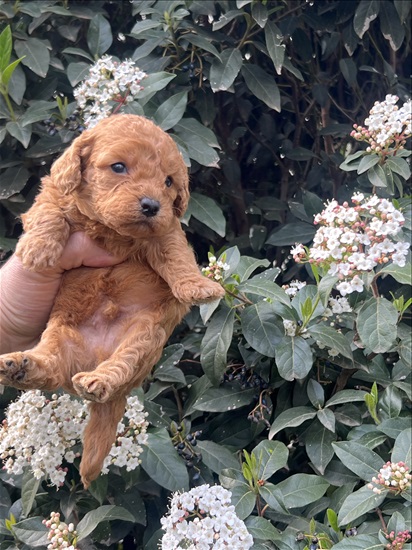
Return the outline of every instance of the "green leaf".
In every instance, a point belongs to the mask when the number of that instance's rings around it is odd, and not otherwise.
[[[259,468],[258,473],[259,480],[267,480],[277,471],[286,466],[289,456],[289,452],[287,448],[283,443],[276,441],[263,440],[253,449],[252,453],[255,457]]]
[[[22,508],[22,513],[24,517],[28,516],[31,510],[39,487],[42,480],[34,477],[33,473],[30,468],[26,468],[24,472],[23,476],[21,492]]]
[[[236,457],[236,455],[225,447],[212,441],[204,440],[199,440],[197,443],[197,448],[202,452],[202,460],[206,466],[219,475],[223,469],[228,468],[236,469],[240,467],[239,461]]]
[[[285,505],[288,509],[293,508],[300,508],[318,500],[324,495],[330,484],[323,479],[315,475],[303,474],[296,474],[277,484],[277,488],[282,492],[284,499]]]
[[[390,274],[398,283],[412,285],[412,267],[410,263],[408,263],[402,267],[392,263],[384,266],[379,272],[379,275],[384,274]]]
[[[381,158],[377,155],[374,154],[370,155],[365,155],[361,160],[356,173],[360,174],[364,173],[372,167],[379,163],[380,159]]]
[[[314,421],[311,425],[306,434],[306,441],[305,448],[309,458],[317,470],[323,475],[327,466],[335,455],[331,445],[336,439],[336,435],[324,426],[320,425],[318,421]]]
[[[247,518],[252,512],[255,506],[256,500],[256,496],[251,490],[248,484],[244,483],[237,483],[231,490],[232,495],[231,500],[231,504],[235,506],[236,515],[243,520]]]
[[[157,28],[161,25],[160,21],[155,20],[151,19],[144,19],[146,20],[137,21],[131,30],[130,35],[135,38],[139,37],[140,34],[148,30]]]
[[[9,64],[11,56],[12,48],[12,35],[10,25],[7,25],[4,29],[0,35],[0,74],[4,71]]]
[[[211,147],[207,143],[201,136],[191,134],[184,130],[182,130],[175,127],[172,129],[177,133],[173,137],[180,146],[186,151],[190,158],[194,160],[203,166],[213,167],[217,168],[219,165],[219,154]]]
[[[253,279],[244,282],[240,284],[237,288],[240,292],[247,294],[255,294],[267,298],[269,298],[275,302],[279,302],[289,307],[290,307],[290,299],[284,290],[275,283],[268,281],[262,281]]]
[[[327,275],[322,278],[318,285],[318,291],[322,304],[326,309],[330,296],[332,290],[335,285],[339,280],[337,277]]]
[[[36,38],[29,38],[26,40],[15,40],[14,47],[19,58],[21,58],[22,64],[26,66],[39,76],[45,78],[49,69],[50,59],[50,53],[48,48],[43,41]]]
[[[18,193],[23,189],[27,182],[30,176],[30,174],[24,164],[20,164],[19,166],[11,167],[2,173],[0,184],[0,200],[4,200]]]
[[[278,112],[281,112],[280,93],[274,77],[263,70],[260,66],[249,63],[245,63],[242,67],[241,72],[247,86],[252,93],[254,95],[263,102],[270,108]]]
[[[279,344],[284,336],[284,329],[282,321],[274,312],[274,308],[272,304],[267,302],[262,301],[255,304],[251,305],[244,309],[241,315],[241,323],[244,336],[251,347],[263,355],[270,357],[275,357],[275,351],[277,344]]]
[[[290,514],[285,505],[283,496],[280,490],[275,485],[271,483],[266,481],[262,486],[259,486],[259,494],[272,509],[283,514]]]
[[[376,535],[370,534],[358,534],[357,536],[353,537],[346,538],[337,543],[333,545],[333,550],[383,550],[384,546]]]
[[[410,428],[410,417],[398,417],[396,418],[391,418],[385,419],[375,428],[382,432],[389,437],[395,440],[401,432],[409,428]]]
[[[286,380],[291,381],[297,379],[303,379],[309,372],[313,365],[313,354],[310,345],[306,340],[299,336],[285,336],[281,343],[277,345],[275,356],[276,360],[276,363],[280,376]]]
[[[254,539],[265,540],[277,541],[282,539],[282,534],[274,527],[270,521],[262,517],[251,516],[246,519],[245,524],[247,529]]]
[[[314,340],[318,341],[325,346],[331,349],[337,350],[340,354],[349,359],[353,358],[351,349],[350,344],[346,337],[343,334],[332,328],[324,325],[317,325],[309,326],[308,331],[310,335]]]
[[[282,71],[283,62],[285,55],[285,46],[286,45],[282,44],[283,38],[282,34],[279,28],[270,20],[268,20],[265,26],[265,35],[266,45],[270,56],[272,60],[277,74],[280,75]]]
[[[6,123],[6,128],[10,135],[17,139],[26,149],[30,142],[32,133],[31,126],[23,126],[18,122],[11,121]]]
[[[353,441],[342,441],[340,442],[332,443],[335,452],[345,466],[355,473],[360,477],[366,481],[371,481],[372,477],[376,476],[382,466],[384,461],[377,453],[358,443]]]
[[[411,171],[408,162],[404,158],[391,156],[386,159],[386,164],[391,170],[391,171],[396,173],[406,180],[408,180],[411,176]]]
[[[355,14],[353,22],[354,28],[357,35],[362,38],[364,34],[369,28],[370,24],[378,15],[380,6],[380,2],[376,0],[362,0],[358,5]]]
[[[235,48],[226,48],[221,54],[221,61],[216,58],[213,60],[210,68],[210,82],[213,92],[224,91],[228,90],[233,83],[242,65],[242,56],[239,50]]]
[[[181,38],[198,47],[210,53],[220,61],[222,61],[221,57],[217,49],[211,43],[208,38],[195,34],[189,33],[191,34],[185,34],[181,36]]]
[[[119,520],[126,521],[134,523],[134,516],[127,510],[119,506],[111,505],[104,505],[87,513],[78,524],[76,528],[78,535],[77,541],[79,541],[83,539],[93,532],[96,527],[101,523],[106,521]]]
[[[219,20],[213,23],[213,31],[215,31],[219,30],[225,26],[236,17],[242,17],[245,15],[243,11],[237,10],[231,10],[227,12],[220,15]]]
[[[388,183],[385,171],[383,169],[379,164],[377,164],[368,169],[367,174],[369,180],[373,186],[378,187],[387,187]]]
[[[43,518],[41,517],[32,517],[16,523],[12,527],[12,532],[20,542],[26,544],[29,548],[33,547],[46,546],[48,543],[47,535],[49,531],[46,526],[42,524]]]
[[[316,412],[313,408],[301,406],[298,406],[284,411],[277,417],[273,423],[269,433],[269,439],[273,438],[275,434],[287,427],[293,427],[301,425],[304,422],[315,417],[316,416]]]
[[[51,102],[45,101],[36,101],[27,109],[23,115],[18,121],[24,126],[47,118],[51,110],[55,108],[56,104]]]
[[[385,499],[385,492],[379,495],[374,493],[372,490],[365,486],[349,495],[344,501],[338,514],[338,518],[339,526],[342,527],[354,522],[359,517],[373,509],[377,508]],[[359,537],[353,537],[354,541]]]
[[[15,70],[20,63],[23,59],[23,57],[21,58],[16,60],[9,65],[8,66],[4,71],[1,76],[1,81],[3,85],[7,88],[10,80],[12,77]]]
[[[178,455],[174,447],[166,430],[160,429],[153,433],[149,433],[147,442],[143,447],[143,453],[141,454],[142,466],[148,475],[157,483],[170,491],[187,490],[189,485],[189,480],[187,470],[183,462]]]
[[[222,210],[213,199],[204,195],[195,192],[191,194],[189,206],[188,210],[191,215],[218,234],[219,236],[224,237],[226,232],[226,222]]]
[[[384,353],[391,349],[395,342],[396,338],[396,327],[398,319],[398,313],[393,304],[384,298],[373,298],[364,303],[360,309],[357,318],[357,328],[362,342],[375,353]]]
[[[145,98],[150,95],[165,88],[171,80],[172,80],[177,76],[171,73],[163,72],[158,72],[147,75],[142,81],[143,89],[139,91],[135,98],[139,98],[137,99]]]
[[[158,362],[152,375],[157,379],[162,381],[174,383],[173,382],[185,384],[186,383],[185,376],[178,366],[178,364],[184,353],[184,348],[180,343],[166,347],[163,351],[161,359]]]
[[[227,307],[222,305],[221,310],[216,313],[212,318],[201,343],[201,362],[205,373],[214,385],[219,383],[227,366],[227,351],[231,343],[233,332],[234,318],[235,312]]]
[[[381,31],[383,35],[389,42],[392,50],[397,51],[403,43],[405,36],[405,31],[400,19],[397,11],[393,3],[388,1],[381,2],[379,16]]]
[[[411,467],[412,461],[412,432],[411,427],[402,431],[397,437],[392,451],[391,458],[391,462],[403,462],[409,467]]]
[[[187,91],[183,91],[172,96],[162,103],[153,115],[154,120],[165,132],[171,128],[181,120],[186,109],[187,101]]]
[[[317,411],[317,418],[326,429],[334,433],[335,431],[335,416],[333,412],[328,409],[321,409]]]
[[[345,79],[349,86],[354,87],[357,83],[357,68],[355,63],[352,58],[342,58],[339,62],[339,66],[342,73]]]
[[[333,396],[326,402],[325,407],[328,407],[344,403],[350,403],[354,401],[364,401],[364,398],[367,393],[366,391],[358,390],[341,390]]]
[[[101,57],[110,47],[113,41],[113,38],[110,24],[104,16],[98,13],[91,19],[87,35],[87,41],[89,49],[95,59]]]
[[[278,231],[278,229],[269,235],[266,244],[277,246],[293,245],[297,243],[301,243],[305,244],[312,240],[317,229],[311,224],[303,222],[285,223]]]
[[[237,384],[225,384],[224,386],[216,388],[210,388],[203,393],[193,405],[194,409],[203,411],[214,412],[222,412],[230,410],[234,410],[244,406],[250,403],[257,391],[253,388],[243,389]]]
[[[70,84],[74,87],[80,82],[88,76],[90,69],[91,65],[87,63],[83,62],[78,62],[74,63],[69,63],[67,70],[67,76]]]

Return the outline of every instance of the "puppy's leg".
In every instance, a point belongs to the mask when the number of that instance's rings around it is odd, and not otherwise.
[[[130,329],[125,338],[112,355],[91,372],[78,372],[72,379],[73,386],[78,395],[86,399],[102,403],[106,402],[118,393],[126,392],[128,388],[132,386],[137,387],[141,384],[159,358],[169,335],[158,319],[157,321],[150,313],[141,314],[130,322]]]
[[[25,268],[32,271],[43,271],[50,267],[54,266],[58,263],[70,233],[70,228],[61,211],[55,204],[47,202],[43,203],[39,202],[34,204],[30,210],[23,217],[25,232],[20,239],[17,245],[16,254],[21,260]]]
[[[115,400],[105,403],[90,403],[89,407],[90,415],[90,419],[86,427],[83,437],[83,450],[80,468],[80,472],[83,485],[87,489],[91,482],[98,477],[102,469],[104,460],[109,453],[116,437],[117,427],[124,414],[126,402],[126,396],[118,396]]]
[[[11,386],[22,390],[39,389],[51,391],[63,386],[70,387],[72,374],[75,370],[75,365],[86,355],[81,335],[75,330],[68,327],[56,326],[51,321],[38,345],[31,350],[0,355],[0,384]]]
[[[225,291],[219,283],[213,281],[202,275],[196,262],[194,254],[192,250],[188,245],[186,237],[180,226],[156,241],[151,242],[146,251],[146,256],[152,268],[167,282],[176,298],[182,303],[187,304],[200,303],[220,299],[225,295]]]

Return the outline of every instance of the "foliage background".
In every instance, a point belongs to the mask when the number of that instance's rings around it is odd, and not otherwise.
[[[207,262],[207,251],[228,249],[226,261],[232,266],[226,282],[237,296],[213,312],[194,308],[166,350],[161,369],[156,368],[144,388],[145,405],[152,425],[149,445],[141,468],[131,474],[119,471],[98,479],[88,492],[81,490],[76,467],[69,473],[73,482],[58,491],[33,480],[29,473],[20,480],[1,473],[0,518],[16,517],[16,528],[0,524],[0,548],[31,548],[43,544],[41,519],[54,509],[75,522],[94,510],[90,523],[95,529],[79,543],[85,548],[157,548],[161,515],[165,514],[169,491],[188,489],[191,484],[219,482],[232,489],[237,509],[255,538],[255,548],[301,549],[314,543],[314,533],[325,533],[318,548],[383,548],[378,532],[385,525],[397,531],[412,528],[407,495],[376,500],[361,487],[390,458],[410,463],[410,350],[408,313],[390,325],[388,345],[376,350],[366,342],[357,350],[354,344],[354,318],[345,319],[341,328],[345,338],[333,359],[312,340],[298,361],[279,370],[275,349],[282,339],[282,318],[306,323],[303,304],[318,294],[310,272],[291,261],[289,250],[295,242],[310,243],[315,231],[312,221],[326,199],[348,200],[355,189],[395,197],[404,209],[408,204],[410,168],[386,167],[378,182],[368,168],[360,171],[357,163],[339,169],[348,154],[362,148],[348,136],[354,123],[362,123],[374,102],[393,92],[405,101],[410,96],[409,81],[411,61],[410,2],[399,0],[338,0],[116,1],[0,1],[0,31],[10,24],[13,37],[12,61],[23,58],[9,79],[2,65],[0,92],[0,244],[6,258],[22,230],[17,217],[30,206],[41,177],[47,173],[53,160],[77,134],[63,122],[75,109],[72,92],[94,60],[106,53],[122,59],[131,58],[151,76],[139,98],[128,109],[152,118],[175,138],[190,166],[192,198],[184,223],[200,263]],[[170,441],[172,421],[183,426],[183,433],[203,430],[197,445],[203,459],[189,468]],[[394,297],[410,297],[410,281],[406,271],[379,279],[379,290],[388,304]],[[262,487],[240,464],[255,448],[255,456],[288,456],[269,467]],[[311,283],[291,304],[279,286],[296,278]],[[321,311],[305,313],[316,322],[326,348],[333,348],[331,334],[322,328]],[[122,507],[133,514],[135,522],[109,518],[107,505]],[[3,410],[16,393],[8,388],[0,398]],[[278,309],[263,305],[264,295],[273,297]],[[348,538],[344,532],[356,525],[359,535]],[[384,314],[374,328],[381,332],[387,320]],[[54,116],[55,129],[42,122]],[[68,97],[68,108],[55,102]],[[359,309],[368,297],[359,297]],[[296,542],[298,532],[308,535]],[[326,300],[332,286],[323,290]],[[248,301],[239,300],[240,290]],[[273,439],[268,441],[268,423]]]

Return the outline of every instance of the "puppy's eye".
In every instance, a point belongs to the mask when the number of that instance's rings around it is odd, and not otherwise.
[[[119,162],[111,165],[111,167],[112,171],[119,174],[123,174],[127,173],[127,169],[125,164],[120,162]]]
[[[170,188],[173,183],[173,181],[171,177],[167,177],[165,181],[165,184],[168,188],[169,186]]]

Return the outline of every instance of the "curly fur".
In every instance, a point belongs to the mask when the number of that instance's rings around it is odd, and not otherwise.
[[[47,326],[38,345],[31,350],[0,355],[0,383],[21,389],[66,390],[90,401],[90,421],[85,431],[80,472],[85,488],[99,475],[104,461],[115,439],[117,425],[123,415],[127,393],[141,384],[161,355],[165,343],[192,303],[216,299],[223,296],[223,288],[201,275],[179,221],[187,206],[189,198],[187,169],[172,138],[147,119],[133,115],[116,115],[103,121],[77,138],[51,168],[51,174],[42,180],[42,188],[32,207],[23,217],[24,231],[16,250],[26,270],[43,271],[57,265],[70,233],[83,230],[103,248],[125,261],[113,267],[105,268],[80,267],[65,273]],[[143,203],[148,200],[157,202],[158,210],[147,215]],[[124,163],[126,173],[116,173],[112,167],[117,163]]]

